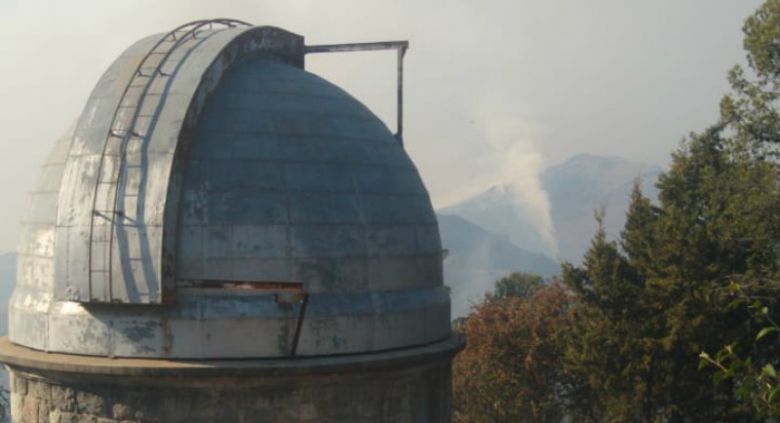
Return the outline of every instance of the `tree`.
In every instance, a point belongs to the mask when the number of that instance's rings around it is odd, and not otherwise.
[[[657,384],[659,342],[653,335],[660,319],[648,309],[648,299],[644,296],[646,287],[639,273],[621,252],[617,242],[609,242],[601,224],[602,214],[597,214],[600,227],[584,260],[583,267],[563,264],[563,279],[576,295],[571,305],[572,328],[565,340],[565,358],[562,363],[567,373],[588,383],[569,394],[569,407],[574,421],[601,422],[618,422],[653,421],[659,411],[657,398],[660,394]],[[633,210],[637,207],[638,188],[635,188]],[[635,219],[629,217],[627,226]]]
[[[780,234],[780,174],[776,154],[780,133],[780,122],[774,103],[778,96],[780,20],[780,1],[770,0],[745,23],[745,45],[758,79],[750,82],[738,67],[729,74],[734,92],[721,102],[721,120],[703,133],[691,134],[672,158],[670,169],[659,177],[659,205],[655,206],[635,188],[620,242],[607,242],[602,231],[597,234],[582,267],[564,266],[564,280],[579,296],[572,309],[579,326],[567,351],[568,367],[588,378],[590,389],[598,395],[598,411],[604,421],[760,421],[761,416],[752,409],[748,386],[759,386],[761,371],[748,367],[741,368],[754,378],[718,377],[722,383],[712,386],[709,373],[699,371],[695,356],[702,351],[717,351],[726,341],[735,355],[719,354],[722,359],[749,357],[740,362],[769,364],[778,358],[776,352],[760,351],[753,342],[763,324],[745,307],[734,307],[733,284],[777,297],[771,281],[777,280]],[[770,308],[763,308],[766,320],[777,321]]]
[[[515,297],[525,298],[533,294],[534,291],[543,285],[544,279],[539,275],[532,274],[521,272],[513,272],[495,282],[495,295],[500,298]]]
[[[561,284],[536,285],[542,279],[528,275],[510,276],[500,280],[497,285],[517,286],[506,281],[532,282],[534,289],[521,291],[529,295],[487,296],[459,326],[467,339],[467,347],[455,358],[453,375],[455,420],[459,422],[479,423],[486,422],[560,422],[563,416],[564,406],[561,396],[565,381],[560,364],[560,345],[569,322],[566,310],[570,299],[569,293]]]
[[[714,422],[755,421],[749,408],[737,395],[733,384],[712,386],[709,375],[699,371],[697,356],[701,350],[719,349],[726,338],[740,345],[752,340],[746,334],[756,326],[749,313],[729,306],[728,288],[735,278],[746,279],[758,284],[777,272],[776,246],[780,240],[780,174],[775,163],[757,158],[738,138],[726,135],[727,125],[718,125],[700,134],[693,134],[674,155],[670,169],[658,181],[660,205],[655,206],[635,187],[625,227],[618,242],[607,242],[602,229],[597,234],[581,268],[564,265],[564,281],[578,296],[571,309],[578,326],[573,332],[566,356],[568,369],[587,379],[596,398],[597,410],[575,410],[577,414],[599,415],[599,421],[710,421]]]
[[[756,416],[762,418],[776,418],[780,416],[780,376],[777,372],[779,352],[777,342],[777,335],[780,331],[780,324],[771,315],[770,309],[764,302],[771,301],[775,307],[780,290],[776,281],[772,281],[770,295],[758,295],[754,292],[748,292],[742,284],[734,282],[729,286],[736,298],[731,304],[736,307],[747,307],[753,320],[764,323],[763,327],[755,333],[755,340],[741,345],[729,344],[713,355],[703,351],[700,355],[700,368],[714,367],[716,371],[713,378],[717,384],[733,382],[736,395],[743,401],[751,405]]]
[[[731,92],[722,99],[720,120],[702,132],[690,134],[672,156],[671,167],[658,178],[659,201],[656,205],[643,195],[636,183],[623,230],[617,240],[608,240],[601,224],[603,213],[595,215],[600,225],[581,266],[562,265],[563,283],[546,286],[522,275],[508,276],[461,325],[470,345],[455,361],[455,415],[463,422],[558,421],[564,415],[571,422],[761,422],[780,417],[780,270],[780,117],[780,0],[767,0],[744,24],[749,70],[736,67],[729,73]]]
[[[755,414],[761,417],[780,417],[780,384],[775,369],[780,363],[777,336],[778,300],[780,292],[780,278],[777,267],[778,255],[777,223],[778,189],[778,148],[780,144],[780,115],[777,110],[780,90],[780,0],[768,0],[744,23],[743,30],[749,70],[735,66],[728,75],[733,91],[721,101],[721,124],[731,136],[731,147],[739,157],[750,164],[752,172],[743,173],[751,180],[744,185],[752,192],[761,191],[764,195],[745,193],[738,195],[741,201],[748,202],[740,212],[757,215],[752,223],[758,227],[753,237],[738,240],[747,251],[761,251],[745,269],[731,276],[728,290],[729,306],[749,315],[745,329],[746,336],[725,338],[726,344],[716,353],[709,354],[717,349],[704,350],[700,355],[702,367],[715,369],[714,379],[716,383],[732,385],[738,398],[751,406]]]

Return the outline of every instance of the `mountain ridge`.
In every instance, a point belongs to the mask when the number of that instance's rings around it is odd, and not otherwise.
[[[437,213],[443,247],[447,252],[443,267],[445,284],[451,288],[452,316],[457,317],[464,316],[469,312],[470,304],[481,300],[486,292],[492,290],[495,280],[513,271],[521,271],[538,274],[549,277],[559,273],[559,264],[545,255],[524,250],[509,241],[461,217]]]
[[[506,195],[512,190],[511,186],[494,185],[479,193],[454,204],[438,209],[439,213],[459,216],[500,236],[504,236],[517,246],[525,250],[537,252],[575,263],[579,263],[597,229],[594,212],[603,208],[605,212],[604,224],[609,237],[614,238],[618,236],[625,220],[625,215],[635,181],[639,179],[643,192],[654,201],[658,198],[655,183],[662,170],[660,166],[631,160],[615,155],[578,154],[561,163],[548,167],[539,174],[540,183],[547,196],[556,244],[551,248],[543,230],[533,223],[540,220],[531,213],[532,207],[523,207],[521,194],[519,205],[516,196]],[[532,209],[538,212],[542,207]]]

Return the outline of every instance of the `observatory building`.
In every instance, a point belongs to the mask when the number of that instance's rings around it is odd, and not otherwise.
[[[442,283],[442,250],[436,219],[426,190],[401,141],[401,74],[406,42],[307,46],[301,36],[273,27],[254,27],[235,20],[194,21],[170,32],[141,39],[118,57],[97,83],[77,123],[56,144],[46,162],[22,227],[16,287],[9,306],[9,337],[0,340],[0,360],[10,369],[13,422],[101,422],[450,422],[451,410],[451,360],[463,342],[451,333],[449,293]],[[395,49],[399,58],[399,126],[394,135],[371,111],[340,88],[303,69],[306,54],[367,49]]]

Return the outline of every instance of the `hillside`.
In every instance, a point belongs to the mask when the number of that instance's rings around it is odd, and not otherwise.
[[[617,237],[625,221],[625,214],[628,208],[631,190],[638,177],[642,184],[642,189],[650,198],[655,199],[657,194],[654,184],[661,171],[660,167],[631,161],[614,156],[577,155],[559,165],[548,168],[541,176],[542,184],[548,194],[560,257],[565,260],[579,262],[589,246],[597,227],[593,212],[603,206],[606,213],[605,220],[605,227],[609,237]]]
[[[559,265],[553,260],[541,254],[530,252],[520,248],[507,240],[457,216],[438,214],[438,218],[443,247],[449,252],[443,263],[445,283],[451,287],[453,317],[462,316],[466,314],[472,301],[481,299],[485,292],[491,289],[495,280],[512,271],[521,271],[550,276],[558,273]]]
[[[437,210],[441,214],[461,217],[495,234],[499,234],[514,244],[549,255],[555,255],[554,249],[546,245],[538,229],[528,217],[531,212],[531,206],[510,186],[494,186],[489,189],[454,205]]]
[[[547,168],[540,176],[542,186],[548,196],[558,253],[552,252],[550,246],[544,242],[540,230],[532,224],[528,212],[531,208],[517,202],[517,197],[512,195],[512,187],[494,186],[483,192],[454,205],[437,210],[441,213],[459,216],[494,233],[504,236],[521,249],[556,256],[563,260],[579,263],[597,227],[593,212],[604,207],[606,213],[605,226],[609,237],[617,237],[624,222],[630,194],[635,180],[639,178],[642,182],[643,191],[654,200],[656,196],[655,181],[661,171],[660,167],[631,161],[615,156],[583,155],[575,156],[558,165]]]

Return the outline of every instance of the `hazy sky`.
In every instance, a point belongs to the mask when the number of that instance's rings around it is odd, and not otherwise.
[[[17,225],[41,163],[54,141],[78,115],[93,85],[110,62],[135,40],[150,33],[162,32],[190,20],[211,17],[233,17],[254,23],[279,26],[305,36],[308,44],[406,39],[412,43],[406,59],[405,139],[437,206],[450,203],[500,180],[533,173],[578,153],[614,154],[645,162],[664,164],[685,133],[701,129],[716,118],[718,100],[727,88],[725,74],[733,64],[744,61],[740,29],[744,18],[762,2],[758,0],[517,0],[483,1],[395,0],[382,2],[366,0],[253,0],[174,0],[0,0],[0,190],[3,200],[0,210],[0,252],[14,249],[18,234]],[[388,52],[309,56],[307,68],[343,86],[394,127],[394,55]]]

